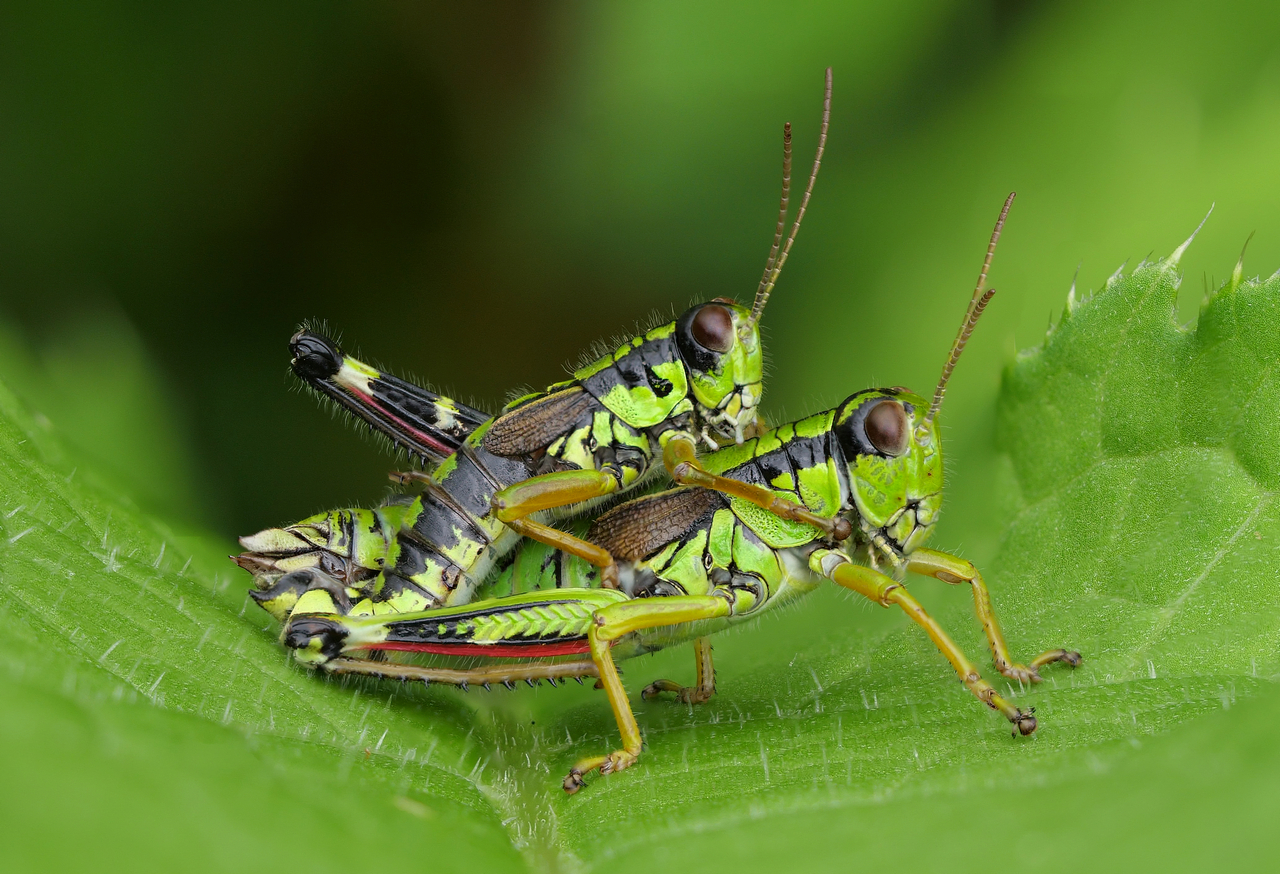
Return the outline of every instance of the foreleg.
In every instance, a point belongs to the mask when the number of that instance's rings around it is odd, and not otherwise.
[[[671,477],[677,484],[702,487],[745,500],[784,519],[804,522],[817,528],[836,541],[846,540],[853,533],[850,523],[841,516],[827,518],[816,514],[799,504],[779,496],[769,489],[710,473],[703,468],[697,457],[696,443],[679,433],[669,439],[663,449],[663,462]]]
[[[901,583],[873,569],[853,563],[841,554],[828,550],[818,550],[811,558],[811,568],[837,583],[883,606],[896,605],[921,627],[951,664],[967,689],[983,703],[1005,716],[1023,736],[1035,731],[1037,723],[1032,711],[1024,711],[1012,705],[996,692],[994,688],[982,678],[976,667]]]
[[[1016,663],[1011,657],[993,608],[990,595],[980,574],[974,565],[968,561],[939,551],[921,548],[912,552],[907,564],[908,570],[926,576],[931,576],[949,584],[968,583],[972,590],[977,617],[986,635],[997,670],[1005,676],[1023,683],[1036,683],[1042,680],[1037,669],[1047,664],[1062,661],[1074,668],[1082,663],[1082,656],[1077,652],[1059,648],[1043,652],[1027,665]]]

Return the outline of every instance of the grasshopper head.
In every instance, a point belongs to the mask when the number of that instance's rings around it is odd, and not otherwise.
[[[788,214],[791,174],[791,123],[784,124],[783,180],[778,221],[772,245],[752,306],[748,308],[724,298],[694,307],[682,315],[676,323],[676,339],[683,359],[689,371],[691,388],[699,423],[717,437],[742,443],[745,429],[755,423],[762,392],[763,355],[759,332],[759,320],[791,249],[809,202],[823,155],[830,118],[832,72],[830,68],[826,69],[821,131],[808,184],[784,245],[783,238]]]
[[[750,310],[724,298],[690,308],[675,322],[675,337],[680,354],[688,370],[691,392],[699,422],[719,438],[741,442],[746,428],[754,423],[762,393],[763,353],[757,321],[752,319]]]
[[[929,536],[941,505],[943,478],[942,458],[934,421],[925,421],[930,402],[904,388],[868,389],[849,397],[837,410],[834,429],[847,461],[851,495],[856,507],[862,538],[892,564],[897,565]]]
[[[833,426],[847,461],[850,489],[857,510],[862,537],[868,543],[872,557],[882,556],[896,568],[930,534],[940,508],[943,472],[936,420],[951,374],[994,290],[986,288],[986,279],[999,236],[1015,195],[1008,195],[995,226],[975,289],[931,402],[903,388],[872,389],[851,396],[837,410]]]

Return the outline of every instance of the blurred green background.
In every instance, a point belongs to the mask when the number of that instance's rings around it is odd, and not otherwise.
[[[389,454],[334,422],[288,375],[286,340],[302,318],[326,318],[364,356],[494,409],[515,386],[548,384],[592,342],[699,299],[751,296],[774,228],[782,121],[795,124],[797,165],[808,165],[818,125],[823,67],[835,67],[830,144],[809,215],[765,320],[772,367],[765,408],[773,421],[813,412],[868,384],[932,385],[973,283],[990,226],[1007,191],[1020,192],[991,279],[1000,292],[960,369],[945,412],[952,474],[940,543],[982,559],[999,527],[985,506],[994,398],[1003,362],[1039,339],[1078,270],[1081,290],[1099,286],[1122,262],[1170,252],[1217,202],[1217,210],[1187,257],[1183,315],[1193,317],[1204,285],[1226,277],[1250,231],[1249,274],[1280,267],[1280,25],[1277,4],[952,2],[770,4],[465,4],[307,2],[1,6],[0,27],[0,374],[146,507],[229,536],[383,494]]]

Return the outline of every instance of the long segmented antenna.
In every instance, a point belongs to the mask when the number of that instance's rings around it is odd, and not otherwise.
[[[786,242],[778,254],[776,241],[780,238],[775,234],[775,243],[766,266],[766,272],[756,296],[748,322],[751,326],[758,323],[765,306],[793,244],[809,202],[824,151],[829,125],[832,88],[832,71],[830,67],[825,71],[825,84],[822,122],[819,140],[808,184]],[[789,124],[784,130],[784,147],[786,154],[784,161],[784,171],[789,171]],[[789,172],[784,172],[784,190],[783,200],[785,204],[789,191]],[[785,219],[785,209],[784,205],[782,214]],[[780,219],[779,230],[782,224]]]
[[[757,295],[762,294],[768,282],[779,251],[786,228],[786,221],[789,205],[790,179],[792,159],[791,150],[791,123],[787,121],[784,125],[784,143],[783,178],[778,221],[772,246],[758,288]]]
[[[969,304],[959,332],[943,370],[930,407],[919,428],[920,433],[926,433],[943,401],[947,383],[973,331],[977,321],[991,298],[995,293],[995,289],[985,290],[988,273],[1002,229],[1016,193],[1011,191],[1004,204],[992,234],[974,293]]]

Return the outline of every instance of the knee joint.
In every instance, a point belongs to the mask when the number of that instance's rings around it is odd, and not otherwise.
[[[294,656],[298,661],[312,666],[322,664],[340,655],[348,632],[333,618],[313,615],[295,618],[285,627],[282,637],[283,644],[294,651]]]
[[[950,584],[956,584],[969,583],[973,580],[977,573],[976,569],[971,563],[966,561],[962,566],[955,569],[958,573],[949,570],[941,569],[935,572],[935,577],[941,581]]]

